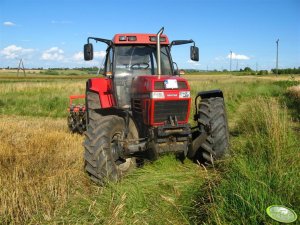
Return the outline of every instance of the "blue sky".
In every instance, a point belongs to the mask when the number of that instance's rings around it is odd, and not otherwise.
[[[180,68],[211,69],[229,69],[229,54],[231,49],[233,53],[232,69],[241,68],[248,66],[254,69],[270,69],[275,67],[276,55],[276,41],[279,37],[279,68],[300,67],[300,0],[187,0],[183,1],[132,0],[93,1],[75,0],[0,0],[0,67],[16,67],[20,58],[24,59],[25,67],[75,67],[97,65],[101,64],[106,46],[102,44],[94,45],[96,52],[96,59],[92,62],[84,62],[82,56],[82,48],[88,36],[93,36],[111,39],[115,33],[156,33],[163,25],[170,40],[193,38],[200,50],[200,63],[192,63],[189,59],[189,46],[175,46],[172,50],[173,60],[177,62]]]

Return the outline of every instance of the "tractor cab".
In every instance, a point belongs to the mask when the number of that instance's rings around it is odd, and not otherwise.
[[[106,51],[106,56],[104,70],[104,74],[112,79],[115,90],[115,96],[118,107],[123,108],[131,107],[132,82],[136,77],[153,75],[154,76],[159,76],[164,75],[173,76],[178,74],[178,68],[173,67],[178,64],[172,62],[170,51],[172,45],[194,43],[192,40],[174,41],[170,43],[167,36],[162,34],[163,29],[157,34],[119,34],[115,35],[112,41],[104,39],[89,37],[88,41],[84,48],[84,54],[85,60],[93,60],[93,46],[89,41],[92,39],[106,43],[108,47]],[[199,59],[198,52],[198,48],[192,45],[191,52],[191,59],[196,61]],[[156,41],[160,38],[160,42]],[[159,52],[156,50],[159,48]]]

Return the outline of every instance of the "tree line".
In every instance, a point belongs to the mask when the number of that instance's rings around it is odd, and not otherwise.
[[[282,69],[278,69],[278,74],[300,74],[300,67],[296,68],[290,68]],[[276,69],[272,69],[271,71],[276,74],[277,74],[277,70]]]

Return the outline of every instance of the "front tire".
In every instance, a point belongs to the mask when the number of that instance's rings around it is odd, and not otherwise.
[[[199,117],[198,122],[199,128],[201,133],[205,132],[205,126],[210,126],[210,133],[203,144],[201,145],[196,154],[193,160],[198,162],[203,163],[213,164],[215,160],[221,159],[228,151],[229,145],[229,137],[227,117],[225,108],[224,99],[219,97],[212,98],[202,99],[199,105]]]

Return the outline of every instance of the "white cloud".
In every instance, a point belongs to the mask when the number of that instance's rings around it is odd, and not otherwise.
[[[251,58],[245,55],[235,54],[237,53],[232,52],[232,59],[244,60],[248,60]],[[231,56],[231,54],[227,55],[227,58],[230,58]]]
[[[44,51],[41,58],[44,60],[56,61],[63,60],[64,58],[64,54],[63,56],[64,51],[61,49],[57,47],[53,47],[49,49],[45,51]]]
[[[105,51],[99,51],[97,52],[98,51],[94,52],[94,57],[99,59],[103,59],[105,57],[106,53]]]
[[[83,61],[84,59],[84,55],[82,51],[75,53],[72,57],[73,60],[78,61]],[[97,59],[103,59],[105,57],[106,53],[105,51],[95,51],[94,54],[94,58]]]
[[[4,49],[0,51],[0,54],[4,56],[7,59],[14,59],[22,57],[27,56],[32,52],[35,50],[33,49],[28,49],[21,47],[19,47],[15,45],[11,45],[4,48]]]
[[[78,61],[82,61],[84,58],[83,52],[78,52],[74,54],[72,58],[73,60]]]
[[[12,22],[8,21],[3,22],[3,25],[6,26],[15,26],[16,24]]]
[[[186,61],[193,66],[196,67],[196,66],[200,66],[201,64],[199,62],[191,60]]]

